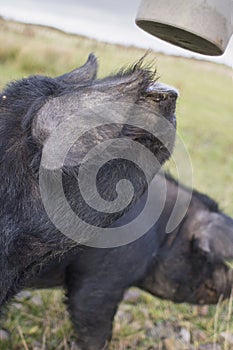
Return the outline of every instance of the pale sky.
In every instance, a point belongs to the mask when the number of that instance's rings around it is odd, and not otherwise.
[[[53,26],[69,32],[85,35],[100,40],[128,45],[133,45],[149,49],[149,48],[169,54],[177,55],[190,56],[199,59],[205,59],[227,64],[233,68],[233,36],[224,55],[216,58],[195,54],[162,41],[146,33],[137,27],[135,23],[135,18],[140,0],[118,0],[114,1],[110,0],[36,0],[0,0],[0,15],[9,18],[25,22],[35,23]]]

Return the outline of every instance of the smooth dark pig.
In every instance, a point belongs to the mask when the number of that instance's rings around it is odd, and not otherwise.
[[[63,259],[58,259],[47,265],[41,273],[28,287],[47,287],[64,286],[67,291],[67,304],[78,338],[78,344],[81,350],[94,350],[107,349],[111,338],[114,316],[127,288],[135,286],[151,293],[152,295],[178,302],[186,302],[194,304],[212,304],[217,303],[220,297],[226,298],[230,296],[233,285],[233,272],[227,264],[227,260],[233,259],[233,220],[220,211],[216,202],[205,195],[178,185],[179,184],[166,174],[165,181],[167,192],[164,205],[161,214],[149,231],[139,239],[127,245],[110,249],[100,249],[81,246],[75,249]],[[124,225],[139,215],[145,204],[147,197],[146,192],[133,208],[114,223],[112,227]],[[163,196],[158,195],[158,188],[163,186],[163,175],[157,175],[151,184],[150,189],[154,195],[150,212],[157,216],[158,202],[163,201]],[[178,222],[171,233],[166,233],[169,220],[175,207],[184,212],[182,220]],[[178,188],[181,194],[178,198]]]
[[[233,271],[231,262],[233,258],[233,219],[221,212],[216,202],[207,196],[194,190],[192,193],[192,199],[186,215],[178,227],[171,233],[164,236],[157,254],[153,260],[147,272],[145,279],[141,282],[140,287],[154,295],[164,299],[171,300],[178,303],[185,302],[193,304],[216,304],[220,298],[224,299],[230,296],[233,286]],[[178,186],[177,182],[170,177],[167,177],[169,201],[174,203],[174,199]],[[182,191],[187,194],[190,190],[184,187],[180,187]],[[164,215],[161,220],[167,220]]]

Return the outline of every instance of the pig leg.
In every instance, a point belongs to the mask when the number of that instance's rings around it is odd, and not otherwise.
[[[67,275],[67,285],[68,307],[74,327],[78,335],[78,345],[81,350],[107,350],[110,339],[111,341],[113,320],[119,303],[123,299],[124,288],[115,283],[118,281],[111,281],[112,276],[106,275],[106,270],[99,273],[94,270],[95,274],[80,277],[75,268],[69,267]]]

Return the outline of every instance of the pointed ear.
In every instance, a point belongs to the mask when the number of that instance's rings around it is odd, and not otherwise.
[[[55,80],[65,82],[63,83],[70,84],[78,84],[78,83],[86,81],[95,79],[97,74],[98,65],[97,63],[97,59],[94,54],[90,54],[86,62],[83,66],[63,75],[56,77]]]
[[[221,213],[205,213],[203,210],[202,215],[209,217],[205,218],[205,222],[199,226],[199,229],[195,231],[193,237],[195,244],[194,242],[194,247],[200,250],[206,254],[212,259],[216,260],[225,261],[233,259],[233,220],[229,217]]]

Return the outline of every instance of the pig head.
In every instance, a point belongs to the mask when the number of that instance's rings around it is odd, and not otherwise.
[[[233,270],[229,263],[233,258],[233,219],[222,213],[218,207],[217,203],[207,196],[196,191],[193,191],[192,198],[188,211],[184,218],[177,228],[171,233],[165,235],[158,252],[150,266],[146,277],[141,284],[142,288],[161,298],[171,300],[178,303],[183,302],[198,304],[216,304],[220,298],[224,299],[230,296],[233,286]],[[174,206],[177,190],[177,182],[168,176],[167,182],[168,188],[168,196],[166,205],[161,220],[164,221],[171,208],[171,202]],[[181,190],[185,193],[191,191],[183,186]]]

